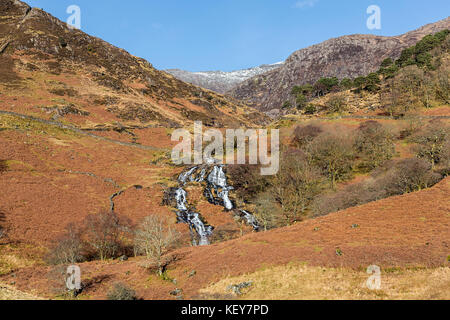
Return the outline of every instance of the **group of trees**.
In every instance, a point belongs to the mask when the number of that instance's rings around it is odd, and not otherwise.
[[[314,124],[299,126],[294,130],[291,146],[285,147],[281,157],[281,168],[278,174],[272,177],[262,177],[258,175],[258,171],[244,165],[240,172],[239,180],[251,181],[251,188],[247,189],[244,183],[234,185],[241,195],[245,195],[244,202],[253,203],[256,207],[257,217],[266,229],[292,224],[305,218],[311,211],[316,198],[323,193],[335,190],[338,182],[351,178],[355,172],[367,172],[382,165],[394,156],[395,152],[393,135],[385,127],[374,121],[363,124],[353,131],[342,127],[337,128]]]
[[[416,65],[420,67],[426,67],[430,69],[436,68],[432,63],[432,57],[431,51],[445,43],[447,37],[450,33],[450,30],[446,29],[433,35],[427,35],[415,45],[402,51],[401,55],[399,59],[395,61],[395,65],[399,67],[403,67],[411,65]]]
[[[395,155],[394,135],[382,125],[375,121],[368,121],[361,124],[357,131],[354,143],[356,153],[362,156],[358,165],[361,171],[370,171],[380,166]]]
[[[256,216],[265,229],[269,229],[292,224],[309,216],[321,215],[387,197],[415,191],[430,187],[450,172],[450,133],[448,125],[444,123],[436,123],[411,125],[403,130],[394,130],[376,121],[365,121],[355,129],[339,126],[316,124],[301,125],[294,130],[291,145],[283,147],[280,172],[274,177],[261,177],[256,167],[246,166],[231,168],[230,176],[238,175],[236,187],[244,198],[244,202],[256,206]],[[396,156],[395,142],[409,143],[416,157],[402,160],[391,160]],[[371,178],[337,191],[337,184],[351,179],[356,174],[369,174]]]
[[[450,70],[448,66],[443,65],[433,70],[425,70],[415,65],[411,65],[401,69],[393,78],[386,81],[386,86],[380,92],[380,100],[387,113],[392,116],[404,114],[409,111],[421,107],[429,108],[441,103],[448,104],[450,101],[449,97],[450,93]]]
[[[404,142],[413,144],[411,149],[416,157],[397,161],[390,160],[396,155],[394,140],[405,138],[391,132],[388,128],[375,121],[368,121],[361,124],[352,137],[346,137],[342,143],[328,138],[326,143],[320,143],[320,136],[315,140],[320,148],[324,149],[318,155],[324,155],[321,163],[333,185],[335,181],[343,180],[354,172],[365,173],[371,173],[370,179],[358,184],[352,185],[338,192],[325,193],[315,198],[314,202],[311,206],[314,215],[321,215],[395,195],[418,191],[431,186],[450,173],[450,126],[443,121],[433,121],[426,125],[413,125],[414,129],[406,138]],[[313,160],[317,157],[314,152],[310,152]],[[315,143],[311,143],[312,148],[316,151]]]
[[[362,182],[350,185],[342,190],[334,193],[325,193],[316,198],[312,207],[312,214],[317,217],[348,208],[360,205],[388,197],[416,191],[430,187],[440,180],[442,176],[432,170],[431,166],[426,160],[415,158],[409,158],[397,162],[393,161],[387,163],[373,172],[370,177]]]
[[[180,236],[179,233],[170,227],[167,220],[157,215],[148,215],[137,227],[133,227],[130,220],[114,212],[105,210],[95,214],[88,215],[80,225],[70,224],[66,227],[63,235],[54,242],[46,258],[50,264],[72,264],[88,260],[101,259],[99,260],[113,259],[125,255],[145,255],[151,262],[161,275],[165,265],[163,257],[172,247],[176,245]]]
[[[310,164],[321,170],[321,172],[329,179],[331,188],[335,188],[337,182],[344,180],[352,176],[353,172],[368,172],[381,165],[395,155],[394,137],[390,130],[381,124],[375,121],[369,121],[362,123],[356,130],[350,130],[343,127],[338,127],[326,130],[322,129],[318,126],[310,125],[298,127],[294,132],[294,136],[293,141],[296,146],[301,148],[306,151]]]
[[[294,86],[291,91],[292,99],[287,101],[283,104],[283,108],[291,108],[294,104],[297,110],[303,110],[307,113],[314,113],[316,110],[316,108],[308,102],[315,97],[319,97],[327,94],[331,92],[335,92],[340,91],[340,83],[338,78],[334,77],[332,78],[322,78],[317,81],[314,85],[309,84],[298,86]]]
[[[307,113],[313,113],[317,111],[315,107],[310,102],[313,98],[323,96],[327,94],[351,89],[355,92],[367,91],[373,93],[381,92],[382,97],[381,101],[390,114],[407,111],[413,106],[421,104],[426,107],[431,107],[433,99],[449,104],[450,86],[450,74],[448,68],[441,60],[442,53],[447,53],[450,46],[448,34],[450,30],[444,30],[433,35],[426,36],[414,46],[408,48],[402,51],[400,58],[395,61],[391,58],[386,58],[381,64],[377,72],[373,72],[365,76],[360,76],[353,79],[347,78],[340,80],[336,77],[324,78],[319,79],[316,83],[294,86],[291,91],[291,98],[282,105],[285,110],[294,107]],[[331,107],[337,106],[332,102]]]

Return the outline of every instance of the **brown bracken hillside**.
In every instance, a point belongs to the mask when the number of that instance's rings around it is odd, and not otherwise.
[[[202,120],[205,125],[218,127],[231,126],[251,126],[265,121],[265,117],[254,110],[236,101],[178,80],[170,75],[155,69],[149,62],[133,56],[126,51],[113,46],[100,39],[88,35],[78,30],[69,29],[67,25],[43,11],[16,0],[2,0],[0,5],[0,109],[74,123],[84,128],[100,130],[161,126],[168,127],[178,127],[187,125],[194,120]]]
[[[110,286],[117,281],[125,281],[137,289],[139,296],[149,299],[166,299],[175,298],[168,293],[176,288],[182,289],[185,298],[197,297],[200,290],[221,279],[249,273],[267,267],[296,263],[312,266],[361,268],[365,270],[367,266],[375,264],[386,270],[398,267],[448,267],[448,261],[450,234],[450,203],[447,198],[450,191],[450,182],[448,178],[432,188],[419,192],[386,199],[336,213],[314,220],[309,220],[290,227],[257,234],[251,234],[239,239],[206,247],[180,249],[172,254],[178,259],[168,270],[169,277],[177,280],[177,284],[159,279],[143,267],[143,261],[140,257],[126,262],[102,263],[96,262],[81,264],[86,281],[98,280],[84,293],[92,297],[102,298]],[[22,290],[36,289],[44,295],[51,295],[48,290],[51,286],[47,275],[51,271],[50,267],[22,269],[15,273],[14,279],[19,279],[18,288]],[[4,277],[5,281],[14,278]]]

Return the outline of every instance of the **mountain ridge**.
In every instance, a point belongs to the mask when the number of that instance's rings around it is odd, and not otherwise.
[[[80,30],[70,29],[68,25],[44,11],[30,6],[18,0],[5,0],[0,3],[0,92],[5,93],[0,109],[33,115],[48,119],[49,109],[55,109],[54,100],[62,101],[57,113],[50,116],[61,116],[59,109],[64,108],[76,114],[77,125],[96,127],[110,127],[119,122],[125,125],[146,125],[178,127],[187,125],[195,120],[203,121],[206,126],[252,126],[265,121],[265,116],[235,100],[181,81],[166,73],[155,69],[150,62],[132,55],[125,50],[114,46],[99,38],[91,36]],[[42,100],[40,108],[26,104],[36,104],[36,99]],[[63,114],[66,119],[73,116]],[[8,97],[18,100],[8,101]]]
[[[313,83],[322,77],[354,78],[358,76],[363,76],[375,71],[384,59],[389,58],[395,59],[399,57],[402,50],[416,43],[426,35],[450,28],[450,17],[440,21],[426,25],[417,29],[401,35],[392,37],[372,35],[349,35],[330,39],[321,43],[296,51],[289,56],[284,65],[279,68],[251,78],[239,84],[227,93],[233,97],[242,101],[258,109],[266,112],[280,109],[284,101],[288,100],[292,86]]]
[[[250,78],[278,68],[282,66],[285,62],[280,62],[272,64],[265,64],[255,67],[227,72],[218,70],[214,71],[191,72],[179,69],[168,69],[164,71],[183,81],[214,91],[220,93],[225,93],[233,88],[238,84]]]

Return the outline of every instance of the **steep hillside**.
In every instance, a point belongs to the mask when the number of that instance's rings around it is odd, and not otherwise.
[[[177,127],[187,125],[194,120],[202,120],[207,126],[234,126],[241,125],[250,126],[265,120],[262,115],[236,101],[183,82],[153,68],[151,64],[103,41],[77,30],[69,29],[67,25],[42,10],[31,8],[19,0],[5,0],[0,3],[0,91],[1,96],[0,109],[67,121],[88,128],[104,128],[117,127],[117,122],[130,127],[161,126]]]
[[[164,70],[181,80],[220,93],[224,93],[234,88],[235,86],[244,81],[255,76],[265,73],[283,66],[283,62],[267,65],[262,65],[257,67],[229,72],[217,71],[192,72],[176,69]]]
[[[395,37],[385,37],[370,35],[352,35],[329,40],[294,53],[287,59],[284,65],[280,68],[252,78],[240,84],[228,93],[232,96],[241,100],[258,109],[266,112],[275,109],[280,109],[283,104],[289,97],[292,88],[296,85],[303,85],[307,83],[313,83],[323,77],[354,78],[358,76],[366,75],[378,69],[382,61],[387,58],[398,58],[402,50],[413,45],[426,35],[450,28],[450,17],[441,21],[427,25],[417,30]]]
[[[115,261],[109,264],[94,262],[80,264],[83,274],[83,281],[90,284],[83,293],[92,298],[102,298],[115,281],[127,281],[137,290],[139,296],[148,299],[174,299],[169,293],[176,288],[181,289],[184,298],[198,297],[200,292],[207,293],[215,290],[201,290],[223,279],[229,284],[230,278],[259,270],[267,267],[299,264],[303,266],[322,266],[321,273],[326,272],[325,267],[352,268],[356,270],[375,264],[381,267],[384,274],[405,267],[448,267],[448,242],[450,221],[448,195],[450,191],[450,180],[446,179],[431,189],[387,199],[339,212],[314,220],[305,221],[289,227],[256,234],[251,234],[240,239],[203,247],[181,249],[173,253],[177,258],[175,263],[168,268],[167,276],[176,280],[176,284],[170,281],[160,279],[142,267],[145,260],[138,258],[123,262]],[[33,266],[16,271],[13,278],[11,275],[1,278],[5,282],[14,279],[20,290],[35,290],[43,296],[52,296],[49,276],[50,268]],[[326,271],[345,280],[340,286],[342,291],[347,285],[348,271]],[[260,277],[251,278],[245,277],[247,281],[252,279],[256,288],[278,280],[274,278],[262,282]],[[448,272],[441,272],[444,276],[438,284],[448,284]],[[301,270],[303,275],[316,272],[312,270]],[[410,289],[400,292],[396,289],[393,294],[406,293]],[[317,281],[323,280],[320,276],[312,285],[319,286]],[[357,290],[353,284],[350,289]],[[373,291],[369,296],[374,298]]]

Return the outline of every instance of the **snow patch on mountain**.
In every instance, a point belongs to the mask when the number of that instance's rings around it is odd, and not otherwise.
[[[255,76],[260,75],[278,68],[284,65],[284,61],[272,64],[267,64],[252,68],[242,70],[230,71],[232,72],[216,71],[192,72],[176,69],[169,69],[164,71],[183,81],[188,82],[201,87],[221,93],[225,93],[233,88],[237,85]]]

